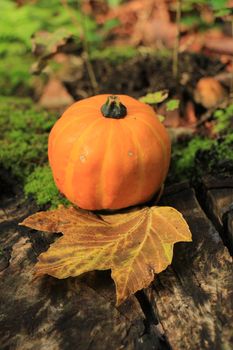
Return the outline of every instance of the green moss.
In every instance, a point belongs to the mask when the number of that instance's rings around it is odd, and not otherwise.
[[[214,139],[195,137],[191,140],[175,144],[172,149],[172,160],[168,180],[169,183],[186,179],[196,182],[203,174],[210,173],[220,173],[227,170],[226,164],[233,162],[233,133],[232,129],[233,123],[233,104],[231,104],[223,109],[218,109],[214,114],[215,125],[214,130],[219,136]]]
[[[69,203],[66,199],[62,197],[55,185],[51,171],[50,167],[47,165],[40,167],[38,167],[27,177],[24,189],[26,196],[32,195],[35,199],[38,205],[43,206],[48,204],[51,209],[56,207],[61,204],[67,205]]]
[[[214,113],[214,117],[216,121],[216,124],[214,128],[215,132],[220,133],[229,133],[232,131],[233,123],[233,104],[230,104],[229,106],[224,109],[219,109]]]
[[[118,24],[115,18],[107,21],[101,25],[96,22],[94,18],[85,14],[81,11],[77,1],[70,0],[68,3],[69,8],[63,5],[62,1],[58,0],[25,1],[20,7],[14,0],[0,0],[1,23],[0,30],[0,87],[1,95],[11,95],[16,94],[25,95],[33,89],[33,80],[30,73],[30,68],[34,59],[31,52],[32,43],[31,39],[35,33],[42,31],[46,31],[54,34],[57,30],[64,29],[72,35],[77,47],[81,44],[80,37],[82,30],[82,22],[85,21],[85,34],[90,50],[101,49],[104,41],[110,29]],[[77,23],[73,23],[72,18],[76,18]]]
[[[212,173],[219,173],[228,171],[225,164],[233,162],[233,133],[225,135],[218,139],[211,140],[211,139],[196,137],[190,141],[179,144],[174,144],[172,152],[172,158],[168,181],[170,183],[187,179],[194,183],[197,183],[203,174]]]
[[[115,47],[109,47],[99,50],[94,50],[92,51],[90,56],[92,60],[105,60],[118,64],[123,62],[134,57],[138,54],[137,50],[134,48],[129,46],[125,46],[121,47],[122,46],[119,46]]]
[[[195,171],[195,158],[197,153],[201,150],[207,150],[211,148],[212,142],[211,140],[204,138],[197,137],[188,142],[179,143],[174,145],[172,149],[172,160],[171,164],[170,173],[171,181],[175,181],[182,180],[189,178]]]
[[[1,131],[0,140],[0,166],[5,169],[10,171],[11,174],[24,181],[25,177],[29,175],[36,167],[44,164],[47,160],[47,140],[49,131],[56,120],[55,116],[51,115],[44,111],[39,110],[34,107],[32,102],[26,99],[18,99],[7,97],[3,98],[0,98],[0,127]]]
[[[217,156],[219,160],[219,161],[224,160],[233,160],[233,133],[229,134],[224,137],[220,138],[216,144],[215,148]]]
[[[53,208],[60,204],[66,204],[68,203],[59,193],[54,183],[51,171],[47,163],[47,142],[49,132],[56,120],[55,116],[50,114],[35,107],[32,101],[28,99],[18,99],[10,97],[0,98],[0,127],[1,131],[0,142],[0,167],[10,172],[16,179],[20,181],[24,189],[26,196],[31,195],[36,201],[39,206],[48,206]]]

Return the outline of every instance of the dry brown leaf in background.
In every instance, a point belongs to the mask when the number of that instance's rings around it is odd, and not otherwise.
[[[74,100],[70,94],[67,91],[64,86],[59,79],[53,78],[51,78],[45,87],[43,93],[40,98],[39,103],[42,107],[49,109],[64,108],[70,105],[74,102]]]
[[[197,121],[197,116],[196,116],[194,103],[191,101],[187,101],[185,108],[185,121],[189,126],[193,126],[196,125]]]
[[[36,276],[47,274],[60,279],[78,275],[93,270],[112,270],[112,277],[116,285],[117,299],[117,306],[129,296],[139,290],[148,286],[154,278],[154,275],[164,270],[172,261],[174,243],[181,241],[191,241],[191,234],[188,226],[181,213],[170,207],[146,207],[141,209],[119,214],[97,216],[88,212],[70,207],[59,207],[57,210],[37,213],[25,219],[21,224],[34,229],[52,232],[62,232],[63,236],[50,246],[49,250],[40,255],[36,267]]]
[[[72,34],[64,28],[61,28],[51,33],[44,31],[35,33],[32,38],[32,51],[37,59],[33,64],[30,71],[34,74],[40,74],[46,66],[49,59],[59,52],[63,47],[67,46],[69,41],[73,38]]]
[[[212,52],[218,53],[221,54],[233,55],[233,38],[222,35],[220,38],[208,38],[207,36],[205,43],[205,48]]]
[[[196,85],[194,93],[194,99],[196,103],[200,103],[202,105],[207,109],[215,107],[217,105],[223,101],[226,96],[226,92],[222,85],[215,78],[211,77],[204,77],[200,79]]]

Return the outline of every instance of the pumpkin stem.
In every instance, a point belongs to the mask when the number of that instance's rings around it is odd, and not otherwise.
[[[113,95],[108,97],[106,103],[101,107],[101,111],[104,117],[109,118],[113,118],[117,119],[124,118],[127,114],[127,110],[125,106],[121,103],[118,97],[118,96]]]

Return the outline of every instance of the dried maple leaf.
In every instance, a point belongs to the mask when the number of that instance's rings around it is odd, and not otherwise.
[[[170,207],[146,207],[141,209],[118,214],[97,216],[91,213],[72,207],[68,208],[60,207],[57,210],[36,213],[25,220],[20,224],[34,229],[52,232],[62,232],[63,234],[48,250],[40,255],[36,267],[36,275],[48,274],[60,279],[72,276],[77,276],[87,271],[111,269],[117,292],[117,305],[123,302],[128,296],[137,291],[148,286],[154,278],[154,274],[162,271],[171,263],[174,243],[181,241],[191,241],[191,235],[188,225],[178,211]]]

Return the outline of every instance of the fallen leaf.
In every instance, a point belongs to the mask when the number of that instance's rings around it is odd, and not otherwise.
[[[65,29],[61,28],[52,33],[46,32],[47,31],[37,32],[32,38],[32,51],[37,59],[33,64],[30,71],[34,74],[40,74],[47,65],[49,59],[65,47],[73,38],[72,34]]]
[[[64,46],[71,37],[72,39],[72,34],[64,28],[61,28],[51,33],[45,31],[41,32],[37,32],[32,38],[32,51],[36,56],[45,57],[49,56],[49,55],[57,53],[60,47]]]
[[[167,102],[166,103],[166,107],[167,111],[172,111],[178,108],[180,104],[180,100],[176,99],[172,99]]]
[[[51,78],[45,87],[42,96],[40,97],[39,104],[45,108],[52,109],[64,108],[72,104],[74,101],[72,97],[67,91],[63,85],[58,79],[54,78]]]
[[[165,102],[158,107],[156,111],[158,114],[159,115],[164,115],[165,117],[164,121],[163,122],[164,126],[168,127],[172,127],[176,128],[177,127],[181,124],[181,120],[180,111],[177,109],[176,109],[172,111],[167,111]]]
[[[139,101],[144,102],[142,103],[152,104],[152,105],[160,103],[165,100],[168,96],[168,90],[163,90],[152,93],[148,93],[148,94],[144,96],[139,98]]]
[[[161,123],[164,122],[165,118],[165,116],[161,115],[157,115],[158,118]]]
[[[226,91],[220,83],[215,78],[211,77],[202,77],[197,83],[194,92],[194,98],[195,102],[200,104],[202,105],[207,109],[215,107],[217,105],[223,101],[226,96]]]
[[[221,54],[233,55],[233,38],[225,36],[220,37],[222,38],[208,38],[207,36],[204,47],[210,51],[213,52]]]
[[[165,21],[155,17],[149,20],[148,20],[144,23],[138,23],[137,27],[134,29],[142,33],[142,42],[147,46],[153,46],[159,43],[164,46],[170,48],[174,46],[175,39],[177,34],[177,25],[174,23]]]
[[[185,120],[187,123],[186,125],[190,126],[194,126],[197,122],[197,116],[196,116],[194,103],[190,100],[191,101],[187,101],[185,108]]]
[[[181,213],[171,207],[158,207],[154,206],[116,214],[97,216],[89,212],[71,207],[67,208],[61,207],[52,211],[39,212],[25,219],[21,224],[34,229],[51,232],[62,232],[63,236],[50,246],[47,252],[41,254],[36,265],[36,276],[47,274],[60,279],[78,275],[93,270],[112,270],[112,277],[116,285],[117,305],[121,303],[129,296],[139,290],[148,286],[154,280],[154,275],[164,270],[172,261],[174,243],[181,241],[191,241],[191,233],[188,226]]]

